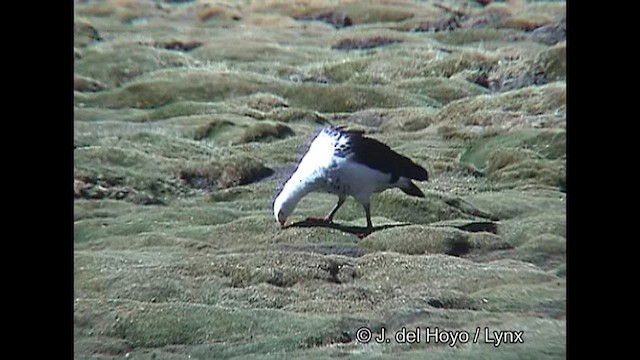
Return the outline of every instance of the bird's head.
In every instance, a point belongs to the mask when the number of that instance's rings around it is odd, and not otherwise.
[[[287,219],[294,209],[297,204],[298,203],[291,198],[282,193],[279,194],[274,203],[273,210],[275,219],[277,220],[279,224],[283,227]]]
[[[274,216],[278,223],[283,227],[287,219],[291,214],[304,196],[316,188],[316,182],[319,172],[318,165],[327,159],[318,159],[318,153],[326,157],[325,153],[332,154],[332,152],[324,150],[322,141],[319,146],[316,138],[310,144],[307,151],[303,152],[304,156],[299,160],[287,180],[277,187],[279,190],[273,204],[273,210]]]

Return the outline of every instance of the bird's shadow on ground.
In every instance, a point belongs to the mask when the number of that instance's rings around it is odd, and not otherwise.
[[[364,235],[367,231],[367,227],[345,225],[333,222],[327,222],[305,219],[306,220],[299,221],[286,226],[283,228],[298,227],[321,227],[335,229],[358,236]],[[412,225],[409,223],[400,223],[396,224],[390,224],[378,226],[374,226],[371,232],[365,235],[369,235],[374,232],[386,229],[405,226]]]

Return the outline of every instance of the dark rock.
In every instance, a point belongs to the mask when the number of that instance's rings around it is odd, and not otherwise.
[[[187,52],[199,47],[204,43],[196,41],[183,41],[175,40],[173,41],[162,42],[158,42],[154,45],[157,47],[163,48],[168,50],[172,50],[183,51]]]
[[[543,43],[548,45],[552,45],[562,41],[566,40],[566,19],[567,18],[563,17],[554,23],[542,26],[536,29],[531,32],[531,39],[535,41]]]
[[[453,30],[461,27],[460,17],[456,16],[452,16],[444,19],[424,22],[418,25],[411,29],[411,31],[416,32],[435,32]]]
[[[464,225],[456,226],[458,229],[469,232],[489,232],[497,235],[497,224],[493,222],[472,222]]]
[[[104,40],[97,29],[91,24],[83,20],[74,20],[74,46],[80,47],[84,47],[94,42],[100,41]]]
[[[334,44],[331,48],[337,50],[349,50],[368,49],[392,44],[401,42],[403,41],[399,39],[381,36],[375,36],[371,37],[359,39],[355,39],[349,38],[340,40],[338,43]]]
[[[102,91],[108,88],[107,85],[97,80],[87,77],[79,75],[74,75],[74,90],[81,92],[97,92]]]
[[[486,232],[498,235],[498,223],[490,221],[478,221],[457,219],[453,220],[440,221],[436,223],[431,223],[430,226],[447,227],[453,227],[459,230],[470,232]]]
[[[457,238],[452,240],[449,244],[449,248],[445,252],[446,255],[457,256],[461,256],[468,253],[471,249],[471,245],[465,238],[457,239]]]
[[[265,123],[261,123],[246,129],[244,133],[238,142],[241,143],[258,142],[262,142],[280,139],[295,135],[295,132],[288,126],[281,124],[277,124],[273,125]]]
[[[178,177],[192,188],[205,189],[210,191],[244,185],[261,180],[272,175],[274,171],[253,158],[242,158],[235,161],[229,161],[221,164],[217,163],[204,164],[200,166],[196,166],[185,168],[179,171]]]
[[[337,29],[347,27],[352,25],[352,20],[347,16],[343,13],[338,11],[331,11],[319,14],[295,17],[296,20],[309,20],[322,21],[328,23],[332,25]]]

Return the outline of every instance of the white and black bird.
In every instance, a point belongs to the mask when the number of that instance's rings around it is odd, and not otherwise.
[[[364,137],[362,131],[347,130],[342,127],[325,127],[313,140],[308,150],[298,164],[296,169],[284,185],[274,201],[273,210],[276,220],[284,227],[285,222],[302,198],[313,191],[334,193],[338,196],[338,203],[324,219],[307,218],[310,220],[320,221],[331,223],[336,212],[344,203],[347,197],[351,196],[363,206],[366,215],[367,229],[361,236],[365,236],[373,230],[370,211],[370,195],[392,188],[398,188],[408,195],[424,198],[424,194],[411,180],[428,181],[428,174],[425,169],[408,158],[394,151],[388,146],[372,138]]]

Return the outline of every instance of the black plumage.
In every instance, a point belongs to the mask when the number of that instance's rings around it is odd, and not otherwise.
[[[390,182],[395,183],[401,177],[406,177],[414,180],[423,181],[428,181],[428,173],[423,167],[415,163],[409,158],[398,153],[393,150],[388,146],[375,139],[363,136],[363,132],[359,131],[345,131],[349,136],[350,152],[353,157],[353,160],[378,171],[392,175]]]

